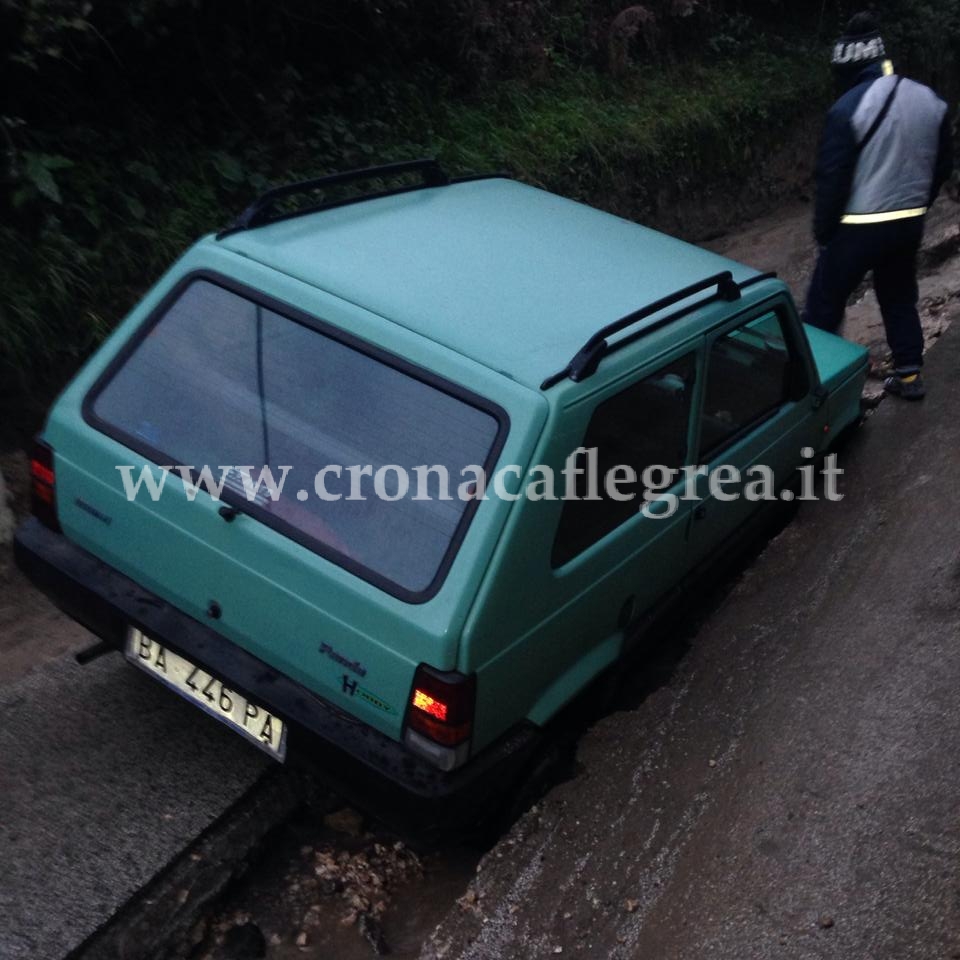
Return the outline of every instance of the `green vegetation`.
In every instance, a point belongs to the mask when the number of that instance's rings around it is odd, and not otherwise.
[[[454,167],[483,168],[500,162],[524,179],[595,199],[604,193],[603,178],[625,168],[644,171],[635,186],[640,196],[667,177],[681,180],[685,177],[718,173],[742,161],[744,150],[762,124],[772,123],[780,130],[794,118],[793,112],[803,100],[823,98],[825,71],[810,71],[805,57],[785,58],[754,52],[734,61],[663,66],[647,76],[637,75],[618,82],[592,72],[559,73],[550,85],[531,88],[514,83],[503,86],[494,102],[450,104],[440,107],[431,147]]]
[[[611,57],[620,5],[584,0],[473,3],[354,0],[316,4],[294,0],[274,4],[155,0],[95,5],[64,0],[0,0],[0,128],[6,148],[0,200],[0,402],[44,395],[79,363],[171,261],[197,236],[220,227],[266,186],[335,170],[424,155],[436,155],[455,173],[507,169],[515,176],[635,217],[655,216],[660,191],[738,177],[758,151],[772,148],[798,118],[820,110],[830,94],[824,52],[841,12],[831,8],[797,15],[791,5],[659,0],[640,9],[657,15],[620,39],[627,60],[615,69]],[[937,19],[954,18],[937,35],[939,67],[951,67],[960,1],[938,6]],[[927,49],[929,18],[908,20],[904,49]]]

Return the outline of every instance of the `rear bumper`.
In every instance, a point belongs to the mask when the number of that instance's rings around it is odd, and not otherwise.
[[[460,819],[485,809],[504,785],[514,783],[539,743],[540,735],[534,727],[520,726],[470,760],[463,768],[448,773],[439,771],[392,740],[340,710],[211,629],[187,615],[56,532],[30,518],[17,529],[14,544],[16,565],[66,613],[111,646],[121,651],[131,625],[200,666],[232,688],[277,714],[289,725],[288,754],[291,759],[309,761],[332,788],[361,807],[388,820],[400,820],[416,829],[422,824],[437,826],[447,819]]]

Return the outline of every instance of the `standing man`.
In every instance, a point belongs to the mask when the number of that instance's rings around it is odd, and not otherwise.
[[[840,95],[828,113],[817,158],[814,232],[820,251],[804,309],[804,322],[835,333],[843,319],[847,299],[871,269],[895,370],[884,382],[885,392],[906,399],[921,399],[926,391],[920,374],[924,341],[917,308],[918,294],[916,260],[923,233],[926,212],[952,168],[952,144],[946,104],[926,86],[895,75],[872,15],[860,12],[851,19],[833,51],[832,64]]]

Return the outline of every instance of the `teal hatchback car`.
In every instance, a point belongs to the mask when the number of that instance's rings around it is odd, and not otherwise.
[[[342,174],[270,191],[220,234],[201,239],[167,272],[73,380],[51,409],[32,460],[34,515],[16,533],[16,555],[21,568],[66,611],[103,639],[86,657],[113,649],[280,761],[294,752],[313,756],[343,792],[370,807],[391,782],[414,804],[466,795],[477,805],[525,769],[551,719],[624,656],[651,611],[743,529],[767,500],[780,497],[833,437],[857,420],[868,358],[862,348],[801,324],[787,287],[775,278],[611,215],[502,177],[450,180],[433,160]],[[317,193],[398,175],[417,178],[400,188],[317,202]],[[753,498],[731,477],[759,483]]]

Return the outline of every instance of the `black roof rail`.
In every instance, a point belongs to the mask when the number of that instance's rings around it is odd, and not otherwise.
[[[545,379],[540,387],[545,391],[566,378],[579,383],[595,373],[603,357],[640,338],[716,300],[734,301],[740,298],[742,289],[764,280],[775,278],[776,273],[763,273],[739,282],[734,281],[731,271],[725,271],[706,278],[672,293],[601,328],[592,335],[563,369]],[[680,308],[670,313],[617,342],[612,346],[608,343],[607,338],[646,318],[711,288],[716,288],[712,294]]]
[[[280,220],[365,199],[413,190],[448,185],[452,180],[434,158],[424,158],[410,161],[404,161],[337,173],[318,178],[289,184],[269,190],[256,199],[227,227],[217,234],[218,239],[239,231],[250,229]],[[300,194],[369,179],[400,176],[406,174],[419,174],[422,181],[418,184],[310,206],[300,210],[269,216],[270,212],[278,201]]]

